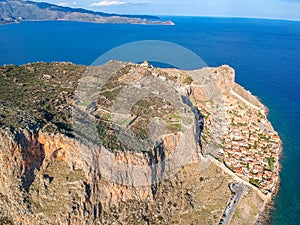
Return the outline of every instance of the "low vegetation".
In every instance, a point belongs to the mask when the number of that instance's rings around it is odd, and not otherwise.
[[[84,71],[84,67],[75,65],[70,63],[36,63],[34,64],[28,64],[21,66],[7,65],[0,68],[0,81],[1,85],[0,94],[0,125],[16,128],[36,124],[36,126],[43,127],[47,126],[50,132],[56,129],[63,133],[71,133],[70,118],[71,120],[71,111],[70,102],[78,80]]]
[[[69,63],[36,63],[19,66],[9,65],[0,67],[0,81],[1,85],[0,96],[0,126],[15,128],[25,128],[29,126],[41,129],[47,132],[53,133],[58,132],[73,137],[74,135],[72,127],[72,105],[75,91],[79,80],[86,70],[86,67],[76,65]],[[149,124],[153,118],[158,118],[165,122],[165,129],[167,133],[173,133],[181,131],[181,118],[176,109],[167,100],[157,97],[149,97],[140,100],[132,107],[130,113],[133,117],[116,124],[123,128],[128,126],[129,131],[133,132],[136,138],[143,140],[147,139],[151,133],[149,129]],[[117,139],[113,124],[111,110],[115,100],[120,91],[129,83],[133,81],[131,77],[136,75],[128,75],[134,65],[127,65],[112,72],[112,75],[99,92],[97,102],[95,106],[96,109],[102,109],[103,113],[96,112],[97,126],[97,130],[103,145],[107,148],[113,151],[127,148]],[[88,101],[78,102],[78,107],[84,109],[92,103]],[[186,77],[184,82],[189,84],[193,81],[191,77]]]
[[[0,217],[0,225],[13,225],[14,224],[10,218],[6,217]]]
[[[193,78],[189,76],[185,78],[183,82],[184,83],[189,85],[192,84],[193,80]]]

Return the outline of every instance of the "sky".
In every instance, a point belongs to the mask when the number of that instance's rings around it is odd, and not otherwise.
[[[161,15],[204,16],[236,17],[266,18],[275,19],[297,20],[300,21],[300,0],[44,0],[44,1],[64,6],[89,9],[89,10],[113,13],[126,14],[138,14]],[[39,2],[43,0],[35,0]]]

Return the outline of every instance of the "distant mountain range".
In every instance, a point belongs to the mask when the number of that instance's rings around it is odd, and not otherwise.
[[[17,22],[24,21],[44,21],[51,20],[74,21],[85,22],[108,23],[121,23],[144,24],[154,24],[173,25],[172,21],[161,21],[159,17],[154,16],[140,15],[125,15],[111,14],[100,12],[96,12],[79,8],[75,8],[65,7],[43,2],[38,2],[18,0],[0,0],[0,24],[4,24]]]

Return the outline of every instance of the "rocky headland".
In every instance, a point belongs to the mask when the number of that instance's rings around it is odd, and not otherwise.
[[[4,24],[15,23],[25,21],[72,21],[83,22],[106,23],[119,23],[142,24],[150,24],[171,25],[175,24],[171,21],[161,21],[159,17],[154,16],[140,15],[126,15],[112,14],[87,10],[79,8],[75,8],[65,7],[44,2],[39,2],[19,0],[0,0],[0,24]]]
[[[234,196],[228,184],[235,183],[242,184],[245,188],[231,219],[231,224],[260,224],[279,184],[279,156],[281,152],[281,141],[268,120],[266,107],[255,97],[235,82],[235,71],[228,66],[188,71],[155,68],[146,63],[137,64],[112,61],[100,67],[77,66],[71,63],[33,63],[20,66],[8,65],[0,67],[0,224],[219,224],[225,209]],[[176,93],[181,96],[195,114],[189,124],[194,124],[190,134],[194,137],[188,143],[184,138],[183,127],[186,122],[172,102],[172,98],[164,98],[162,90],[150,96],[145,96],[130,107],[128,117],[116,120],[117,102],[122,101],[126,109],[126,98],[119,98],[119,94],[132,84],[137,96],[147,85],[148,80],[161,84],[165,82],[170,89],[165,93]],[[87,112],[94,120],[101,143],[100,150],[79,146],[74,127],[74,107],[76,113]],[[140,141],[150,139],[151,131],[147,125],[153,117],[164,123],[164,134],[157,125],[155,130],[160,143],[147,152],[121,143],[115,136],[116,127],[125,127]],[[151,172],[150,184],[137,185],[130,172],[125,176],[110,170],[110,177],[104,172],[106,162],[100,155],[105,149],[112,159],[127,166],[139,166]],[[176,149],[183,140],[182,149],[191,154],[183,165],[172,173],[167,167],[159,171],[155,166],[176,154]],[[105,83],[97,93],[96,102],[84,101],[83,83],[92,87],[98,76],[107,76]],[[81,138],[87,141],[93,134],[83,132]],[[137,178],[142,180],[147,178],[147,173],[141,173]]]

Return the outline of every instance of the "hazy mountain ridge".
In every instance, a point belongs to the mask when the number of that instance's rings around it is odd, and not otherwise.
[[[164,22],[159,20],[161,19],[155,16],[139,15],[125,15],[111,14],[100,12],[96,12],[79,8],[75,8],[65,7],[43,2],[38,2],[18,0],[0,0],[0,23],[4,24],[9,23],[23,21],[33,21],[56,20],[76,21],[85,22],[110,23],[126,23],[149,24],[164,24],[169,25],[174,24],[170,21]]]

